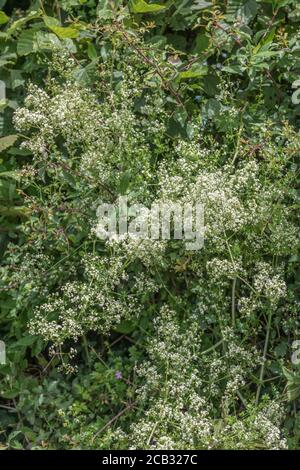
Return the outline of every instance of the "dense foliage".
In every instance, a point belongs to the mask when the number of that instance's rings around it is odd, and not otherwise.
[[[6,89],[0,103],[0,251],[0,339],[6,343],[6,364],[0,365],[0,444],[3,448],[106,449],[298,449],[300,437],[300,361],[291,361],[294,345],[299,346],[299,187],[300,33],[300,6],[298,0],[171,0],[165,1],[121,0],[0,1],[1,90]],[[201,201],[205,212],[204,248],[188,252],[182,240],[144,240],[125,237],[105,241],[97,237],[97,206],[103,201],[113,204],[121,194],[133,205],[172,201],[183,203]]]

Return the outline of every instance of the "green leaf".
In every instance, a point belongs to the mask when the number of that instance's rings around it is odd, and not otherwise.
[[[99,0],[97,8],[97,13],[98,17],[105,19],[107,19],[112,18],[113,14],[112,8],[110,0]]]
[[[88,57],[92,60],[96,60],[98,56],[97,55],[97,51],[93,44],[89,42],[87,50]]]
[[[34,51],[35,39],[36,31],[32,29],[29,29],[22,32],[17,43],[17,52],[19,56],[24,56],[29,54],[33,52]]]
[[[60,25],[59,21],[54,18],[46,16],[43,18],[46,26],[58,36],[59,38],[64,39],[68,38],[70,39],[77,38],[79,34],[79,32],[77,28],[71,26],[63,27]]]
[[[17,216],[28,216],[30,212],[30,210],[26,207],[20,206],[16,206],[10,207],[0,206],[0,215],[16,217]]]
[[[258,9],[257,5],[256,0],[249,0],[249,1],[245,3],[241,9],[241,14],[242,18],[245,23],[248,23],[256,16]]]
[[[130,320],[125,320],[120,323],[119,324],[115,329],[118,333],[125,334],[129,334],[133,332],[137,327],[137,322],[133,320],[129,321]]]
[[[130,3],[130,10],[134,13],[148,13],[157,12],[162,10],[166,8],[164,5],[154,4],[149,4],[143,0],[131,0]]]
[[[218,115],[221,109],[221,105],[218,100],[214,99],[216,98],[212,98],[208,100],[205,106],[205,113],[208,118],[211,119]]]
[[[205,34],[198,34],[196,38],[194,50],[195,51],[193,52],[198,54],[207,49],[209,45],[209,37]]]
[[[181,72],[179,75],[180,79],[187,79],[201,77],[207,74],[208,68],[207,66],[202,66],[198,64],[194,64],[189,70]]]
[[[0,25],[5,24],[9,21],[9,17],[4,13],[6,12],[0,11]]]
[[[287,396],[289,401],[292,401],[296,399],[300,396],[300,375],[295,372],[291,371],[290,372],[287,368],[283,367],[283,372],[287,380]]]
[[[11,70],[11,81],[12,89],[14,90],[18,87],[24,85],[25,81],[22,75],[21,70],[20,70],[15,69]]]
[[[18,135],[10,135],[8,136],[7,136],[0,138],[0,152],[1,152],[12,146],[14,144],[18,137]]]

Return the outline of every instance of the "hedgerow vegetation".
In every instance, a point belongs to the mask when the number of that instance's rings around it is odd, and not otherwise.
[[[0,35],[2,95],[0,121],[0,256],[0,339],[6,343],[6,363],[0,366],[0,446],[5,449],[298,449],[300,437],[300,360],[291,360],[294,345],[299,345],[299,199],[300,9],[299,0],[104,0],[10,1],[0,0]],[[202,202],[205,213],[204,248],[188,252],[182,240],[138,240],[127,238],[103,241],[95,235],[97,205],[102,201],[114,203],[119,196],[126,196],[131,205],[141,203],[148,207],[157,201]]]

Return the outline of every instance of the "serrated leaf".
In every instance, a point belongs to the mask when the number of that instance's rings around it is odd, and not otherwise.
[[[32,29],[30,29],[22,32],[17,43],[17,52],[19,56],[24,56],[29,54],[34,51],[34,47],[36,31]]]
[[[130,10],[134,13],[151,13],[160,11],[166,8],[164,5],[154,4],[148,4],[146,1],[142,0],[131,0],[130,3]]]

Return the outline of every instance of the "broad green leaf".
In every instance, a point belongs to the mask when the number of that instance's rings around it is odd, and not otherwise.
[[[70,39],[77,38],[79,34],[79,32],[77,28],[71,26],[63,27],[60,25],[59,21],[54,18],[46,16],[43,18],[46,26],[58,36],[59,38],[64,39],[68,38]]]
[[[8,136],[7,136],[0,138],[0,152],[1,152],[10,147],[14,144],[18,137],[18,135],[10,135]]]
[[[246,23],[248,23],[256,16],[258,9],[257,5],[256,0],[248,0],[242,7],[239,12],[239,16],[241,16],[242,20]]]
[[[198,34],[196,38],[194,50],[194,52],[198,54],[207,49],[209,45],[209,37],[205,34]]]
[[[20,36],[17,43],[17,52],[19,56],[24,56],[34,52],[35,48],[35,39],[36,31],[32,29],[28,29],[28,30],[23,31]]]
[[[93,44],[89,42],[87,50],[88,57],[92,60],[98,59],[97,58],[97,51]]]
[[[110,0],[99,0],[97,8],[97,13],[98,17],[105,19],[113,18],[112,17],[113,13],[111,4]]]
[[[21,70],[20,70],[15,69],[11,70],[11,81],[12,89],[14,90],[18,87],[24,85],[25,81],[22,75]]]
[[[36,35],[36,40],[37,46],[39,50],[48,49],[52,50],[51,49],[59,47],[63,47],[60,40],[57,36],[56,34],[42,31],[38,31]]]
[[[0,25],[7,23],[9,21],[9,17],[4,13],[6,12],[0,11]]]
[[[203,66],[196,64],[189,69],[189,70],[181,72],[179,75],[180,79],[186,79],[195,78],[203,76],[207,74],[208,68],[207,66]]]
[[[130,10],[134,13],[151,13],[160,11],[166,8],[164,5],[154,4],[148,4],[146,1],[142,0],[131,0],[130,3]]]

